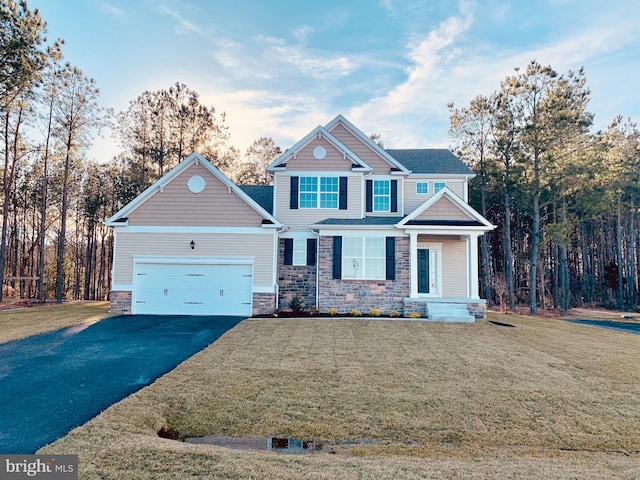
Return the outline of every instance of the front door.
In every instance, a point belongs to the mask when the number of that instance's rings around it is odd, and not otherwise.
[[[418,293],[425,294],[430,293],[430,253],[429,249],[418,249]]]

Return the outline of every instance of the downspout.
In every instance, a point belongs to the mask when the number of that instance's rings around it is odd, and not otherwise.
[[[315,264],[316,272],[316,285],[315,289],[316,299],[316,309],[319,313],[319,263],[320,265],[319,258],[319,244],[320,238],[319,231],[313,231],[312,229],[312,233],[316,236],[316,266]]]
[[[276,230],[274,245],[274,258],[276,261],[274,272],[275,274],[273,279],[274,283],[275,299],[275,310],[277,311],[279,308],[279,287],[277,283],[278,271],[278,254],[279,238],[279,234],[284,232],[288,229],[285,227]]]

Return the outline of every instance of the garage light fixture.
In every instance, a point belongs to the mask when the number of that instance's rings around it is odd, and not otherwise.
[[[190,246],[192,250],[195,249],[195,242],[193,240],[190,242]]]

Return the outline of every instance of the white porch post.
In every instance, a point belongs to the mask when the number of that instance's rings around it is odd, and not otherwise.
[[[469,298],[475,299],[479,299],[479,288],[478,284],[479,280],[478,259],[478,234],[473,233],[469,235],[468,240],[469,245],[468,252],[469,256],[468,260],[469,270],[469,289],[468,287]]]
[[[410,298],[418,298],[418,276],[417,253],[417,242],[418,234],[414,232],[409,232],[410,240]]]

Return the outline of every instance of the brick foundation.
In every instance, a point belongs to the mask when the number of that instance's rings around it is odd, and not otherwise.
[[[253,300],[252,315],[257,315],[270,314],[274,312],[276,308],[276,297],[275,293],[253,293]]]
[[[110,308],[109,313],[116,315],[131,315],[131,301],[132,295],[131,291],[111,291],[109,295],[110,303]]]

